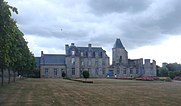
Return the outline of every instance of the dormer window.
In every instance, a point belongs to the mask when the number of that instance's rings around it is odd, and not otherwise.
[[[73,66],[74,64],[75,66],[75,58],[72,58],[72,62],[71,60]]]
[[[81,56],[83,56],[83,52],[81,52]]]
[[[75,55],[75,51],[72,51],[72,55]]]

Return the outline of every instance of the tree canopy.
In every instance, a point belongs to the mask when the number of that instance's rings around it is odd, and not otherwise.
[[[170,64],[166,64],[166,66],[162,67],[157,67],[158,72],[158,76],[165,77],[169,77],[173,79],[175,77],[180,76],[181,78],[181,64],[175,63],[168,63]]]
[[[3,70],[6,69],[10,69],[15,70],[22,74],[34,69],[35,67],[35,61],[34,56],[30,51],[24,38],[24,34],[21,32],[16,24],[16,22],[12,17],[11,11],[12,12],[16,12],[14,13],[18,14],[17,8],[10,6],[6,1],[2,0],[0,0],[0,68],[2,72],[2,76],[3,74]],[[2,78],[2,84],[3,82],[3,76]]]

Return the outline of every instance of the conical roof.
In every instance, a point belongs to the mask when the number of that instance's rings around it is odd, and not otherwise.
[[[118,48],[125,49],[120,39],[116,39],[116,41],[113,48]]]

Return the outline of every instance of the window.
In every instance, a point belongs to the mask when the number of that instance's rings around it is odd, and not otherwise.
[[[72,65],[75,65],[75,58],[72,58]]]
[[[104,58],[102,61],[102,65],[105,66],[106,64],[106,62]]]
[[[45,68],[45,76],[48,76],[48,68]]]
[[[75,51],[72,51],[72,55],[75,55]]]
[[[117,74],[120,74],[120,70],[118,68],[117,70]]]
[[[105,74],[105,68],[102,69],[102,74]]]
[[[119,63],[122,63],[122,56],[120,56]]]
[[[98,66],[98,60],[97,58],[95,62],[96,66]]]
[[[133,70],[134,69],[130,68],[130,74],[133,74]]]
[[[72,68],[72,75],[75,75],[75,68]]]
[[[124,68],[123,73],[124,74],[126,74],[126,68]]]
[[[96,67],[95,74],[98,75],[99,69],[97,68]]]
[[[80,71],[81,76],[82,75],[84,70],[84,69],[83,67]]]
[[[136,70],[136,74],[139,74],[139,70],[137,68]]]
[[[95,57],[95,50],[93,53],[93,57]]]
[[[81,63],[82,67],[84,64],[84,60],[82,58]]]
[[[98,57],[99,56],[97,51],[95,54],[95,57]]]
[[[89,58],[88,60],[88,64],[90,67],[91,63],[91,58]]]
[[[81,52],[81,56],[83,56],[83,52]]]
[[[54,76],[57,76],[57,68],[54,68]]]

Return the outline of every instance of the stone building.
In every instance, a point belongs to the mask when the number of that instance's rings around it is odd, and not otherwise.
[[[128,59],[128,53],[122,43],[120,39],[117,39],[115,43],[113,48],[112,49],[112,64],[109,69],[108,75],[112,77],[116,77],[115,76],[119,78],[124,77],[134,77],[151,76],[156,76],[156,62],[154,59],[152,63],[151,64],[150,59],[146,59],[145,58],[144,63],[143,65],[143,60],[142,58],[138,59]]]
[[[42,50],[41,55],[41,57],[37,57],[40,61],[38,66],[40,67],[40,71],[41,77],[52,78],[61,78],[62,76],[61,77],[62,71],[66,73],[67,77],[72,78],[79,78],[83,77],[82,72],[85,70],[89,71],[90,75],[90,77],[96,78],[97,77],[101,78],[108,77],[119,77],[117,78],[126,77],[130,77],[151,76],[156,76],[156,61],[150,62],[150,59],[145,59],[143,65],[143,60],[142,58],[138,59],[128,59],[128,53],[122,43],[120,39],[117,39],[112,50],[112,65],[110,65],[108,55],[107,55],[105,50],[102,49],[102,47],[94,47],[90,44],[89,43],[87,47],[78,47],[73,43],[70,44],[72,45],[65,45],[65,54],[44,54]]]
[[[109,58],[107,55],[105,50],[104,50],[100,47],[92,47],[91,43],[90,45],[89,43],[88,47],[78,47],[73,44],[75,43],[71,43],[71,45],[65,45],[65,53],[64,55],[54,54],[44,54],[42,51],[41,56],[40,68],[41,72],[41,77],[56,78],[60,78],[63,71],[66,73],[67,77],[74,78],[78,78],[83,77],[82,72],[85,70],[89,71],[90,75],[90,77],[106,77],[107,71],[108,73],[109,63]]]

